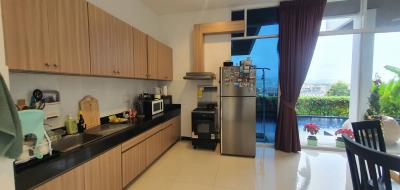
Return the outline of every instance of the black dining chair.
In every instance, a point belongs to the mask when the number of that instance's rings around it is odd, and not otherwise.
[[[381,152],[368,147],[354,141],[344,134],[343,137],[345,144],[353,185],[354,190],[381,190],[383,189],[388,190],[392,190],[391,182],[391,178],[384,177],[384,171],[389,171],[391,170],[400,172],[400,157]]]
[[[382,131],[381,123],[382,122],[378,120],[374,120],[372,121],[367,121],[353,122],[352,125],[353,130],[356,143],[357,142],[363,144],[363,145],[368,147],[382,152],[386,152],[386,148]]]
[[[378,151],[385,152],[386,152],[386,147],[382,130],[381,121],[379,120],[374,120],[370,121],[366,121],[354,122],[352,124],[354,135],[355,141],[363,145]],[[390,179],[390,171],[388,170],[383,170],[381,174],[382,174],[382,178],[386,178]],[[360,165],[364,165],[366,163],[364,163],[360,161]],[[361,178],[368,178],[365,176]]]

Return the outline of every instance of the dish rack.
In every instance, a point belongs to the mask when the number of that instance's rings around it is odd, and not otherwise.
[[[45,155],[50,154],[48,155],[52,155],[52,148],[51,141],[46,132],[45,134],[45,138],[41,144],[35,145],[35,140],[31,140],[25,141],[23,145],[23,149],[21,155],[16,159],[15,164],[19,164],[24,163],[34,158],[40,158]]]

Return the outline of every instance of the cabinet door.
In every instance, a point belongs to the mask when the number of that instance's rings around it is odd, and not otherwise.
[[[147,35],[144,33],[134,28],[133,27],[134,49],[134,74],[135,78],[146,79],[147,79],[147,67],[148,63],[147,58]]]
[[[166,62],[165,60],[167,67],[167,80],[173,80],[173,51],[171,47],[167,46],[166,47]]]
[[[85,178],[85,190],[118,190],[122,189],[122,185],[121,156],[121,146],[116,146],[118,147],[114,148],[84,164]]]
[[[84,190],[85,183],[84,180],[85,179],[83,166],[78,166],[80,167],[75,168],[68,172],[44,184],[36,188],[35,190]]]
[[[172,49],[169,47],[161,43],[158,43],[158,58],[157,56],[158,62],[157,60],[158,68],[157,66],[158,72],[158,78],[161,80],[172,80]]]
[[[49,50],[47,6],[46,0],[2,0],[2,13],[3,19],[6,61],[9,68],[13,70],[41,71],[50,72],[49,55],[48,49]]]
[[[161,152],[165,152],[168,148],[169,146],[170,136],[169,127],[166,128],[160,131],[161,137]]]
[[[86,0],[47,0],[48,3],[50,48],[50,66],[55,70],[63,73],[78,74],[90,74],[89,39],[87,5]]]
[[[161,141],[161,133],[159,132],[155,134],[147,139],[146,140],[146,150],[147,148],[146,157],[146,161],[147,165],[149,165],[155,161],[161,153],[162,152]]]
[[[180,140],[181,136],[181,117],[179,116],[175,118],[174,125],[174,139],[176,140]]]
[[[115,43],[113,40],[113,27],[114,17],[104,11],[89,3],[88,5],[89,25],[90,46],[91,64],[91,75],[110,76],[114,76],[116,71],[116,60],[115,55],[116,51],[114,47],[115,47]]]
[[[113,29],[116,30],[112,33],[115,44],[115,48],[116,66],[116,76],[123,77],[129,77],[133,78],[134,77],[134,73],[133,50],[133,40],[132,27],[128,24],[116,18],[114,18],[114,22]]]
[[[140,143],[123,153],[122,154],[122,168],[123,184],[123,188],[127,185],[146,169],[147,165],[146,164],[146,144],[147,143],[144,142]]]
[[[147,40],[148,52],[148,79],[158,79],[158,68],[157,70],[158,64],[158,41],[153,38],[149,36],[148,36]]]

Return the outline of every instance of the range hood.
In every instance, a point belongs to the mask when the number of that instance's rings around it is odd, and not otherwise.
[[[186,76],[183,77],[183,79],[188,80],[213,80],[217,77],[216,76],[214,73],[210,72],[188,72],[187,71]]]

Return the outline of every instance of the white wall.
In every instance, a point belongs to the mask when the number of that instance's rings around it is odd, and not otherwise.
[[[100,115],[104,116],[120,112],[125,111],[132,105],[134,99],[138,94],[143,92],[152,91],[153,87],[157,85],[157,81],[151,81],[128,79],[105,78],[97,77],[68,76],[62,75],[37,74],[17,73],[11,73],[10,77],[11,91],[14,101],[18,99],[26,99],[28,104],[32,93],[33,89],[50,90],[56,90],[60,92],[62,117],[54,123],[50,121],[52,125],[60,125],[62,126],[66,116],[69,115],[76,117],[79,108],[78,103],[84,96],[89,95],[93,96],[99,100],[100,111]]]
[[[0,179],[1,189],[7,190],[11,190],[15,189],[14,178],[13,164],[13,160],[7,158],[1,157],[0,158]],[[0,19],[0,73],[6,81],[7,85],[9,80],[8,73],[8,69],[5,63],[5,57],[4,44],[2,19]],[[0,9],[0,16],[1,14],[1,7]]]
[[[160,16],[150,9],[140,0],[89,0],[87,1],[101,8],[109,13],[130,24],[136,28],[154,37],[159,40],[160,34],[159,20]]]
[[[173,48],[174,80],[168,83],[169,89],[168,91],[173,95],[174,103],[180,103],[182,106],[182,127],[181,136],[191,137],[191,111],[197,107],[197,86],[199,85],[212,84],[212,82],[183,80],[183,76],[188,72],[191,71],[193,61],[192,60],[192,30],[194,24],[230,20],[231,9],[217,9],[217,10],[164,15],[162,17],[161,30],[166,43]],[[205,38],[205,70],[213,72],[218,75],[218,68],[223,62],[230,59],[230,35],[212,35]],[[214,81],[214,85],[218,85],[217,80]]]

